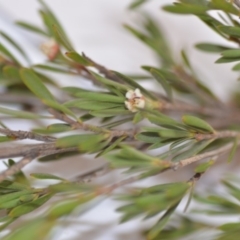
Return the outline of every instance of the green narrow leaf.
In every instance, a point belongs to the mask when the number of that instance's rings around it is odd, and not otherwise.
[[[78,119],[72,111],[63,105],[59,103],[54,100],[45,99],[43,100],[42,100],[44,104],[45,104],[50,107],[60,111],[70,116],[71,116],[77,120],[78,120]]]
[[[21,77],[20,79],[19,68],[18,68],[14,66],[8,65],[6,66],[2,69],[4,74],[7,78],[20,81]]]
[[[234,37],[238,37],[239,39],[240,35],[240,27],[237,27],[233,26],[235,27],[229,26],[219,26],[218,29],[224,33]]]
[[[17,199],[22,196],[27,194],[31,194],[34,192],[31,190],[25,190],[21,191],[10,193],[3,195],[0,196],[0,205],[4,203],[12,200]]]
[[[37,69],[41,69],[43,70],[55,72],[59,73],[70,74],[74,74],[74,73],[70,71],[71,70],[65,68],[61,68],[58,66],[59,67],[47,65],[41,64],[35,64],[37,65],[33,65],[32,67]]]
[[[185,64],[188,68],[192,70],[192,66],[191,65],[188,57],[185,51],[183,50],[182,49],[181,54],[182,58]]]
[[[21,190],[23,189],[27,189],[29,186],[29,182],[24,173],[20,170],[18,172],[14,174],[14,179],[15,181],[9,186],[7,187],[9,188],[13,188]],[[8,159],[8,166],[9,168],[17,163],[12,159]]]
[[[41,240],[46,239],[46,238],[49,234],[50,230],[52,229],[55,224],[55,222],[53,221],[40,218],[41,219],[35,219],[31,221],[30,221],[22,227],[21,227],[15,231],[11,231],[8,235],[4,237],[4,240],[18,240],[22,239],[27,240]]]
[[[227,223],[220,226],[219,229],[226,232],[234,230],[239,230],[240,228],[240,223],[238,222],[235,222],[231,223]]]
[[[173,157],[172,160],[173,162],[177,162],[184,159],[194,156],[205,149],[206,148],[211,144],[213,140],[202,140],[204,141],[196,142],[191,146],[192,145],[190,145],[189,149]],[[186,144],[188,144],[187,142]]]
[[[105,117],[113,117],[127,115],[133,114],[130,111],[125,109],[126,108],[121,107],[117,107],[117,108],[106,109],[98,111],[91,111],[90,114],[96,117],[104,118]]]
[[[234,71],[239,71],[240,69],[240,63],[236,64],[232,69]]]
[[[181,200],[179,201],[175,204],[169,208],[167,210],[164,214],[159,220],[148,233],[148,235],[147,233],[149,239],[155,239],[159,233],[163,230],[164,226],[166,225],[169,220],[171,216],[174,212],[178,206],[181,201]]]
[[[10,44],[16,48],[19,53],[23,56],[28,63],[29,63],[29,59],[28,57],[22,48],[10,37],[5,33],[1,31],[0,32],[1,36],[5,38],[3,39],[6,39]]]
[[[123,104],[126,99],[122,97],[117,96],[110,94],[94,92],[78,92],[80,93],[76,93],[75,96],[80,98],[92,100],[96,101],[112,103],[121,103]]]
[[[215,131],[208,123],[201,119],[197,117],[188,115],[186,115],[182,117],[182,119],[183,123],[191,127],[195,127],[194,128],[202,130],[210,133],[214,133]]]
[[[53,27],[54,35],[57,41],[69,51],[74,51],[74,50],[70,43],[65,37],[64,35],[59,29],[56,25],[51,26]]]
[[[81,55],[76,52],[70,51],[71,52],[66,52],[65,55],[72,60],[77,63],[84,66],[91,66],[92,64],[88,59]]]
[[[194,170],[196,173],[203,173],[207,171],[215,162],[214,160],[209,160],[211,161],[205,162],[203,163],[198,165]]]
[[[32,129],[32,131],[37,133],[44,134],[48,134],[59,133],[67,131],[71,131],[72,129],[72,127],[67,124],[66,124],[56,123],[58,124],[53,124],[43,128],[38,128]]]
[[[76,156],[80,154],[80,152],[79,151],[75,151],[71,150],[72,151],[61,153],[53,154],[43,157],[39,158],[38,161],[41,162],[56,161],[61,160],[61,159],[73,156]]]
[[[67,136],[57,139],[56,144],[57,147],[74,147],[78,146],[83,143],[90,142],[100,141],[106,137],[102,135],[92,134],[83,134],[79,135],[79,134],[77,135],[71,135]]]
[[[211,0],[210,6],[214,8],[212,9],[223,10],[225,12],[230,14],[230,13],[238,16],[239,14],[238,10],[233,6],[234,1],[233,3],[227,1],[217,0]]]
[[[7,115],[8,115],[12,116],[16,118],[31,119],[47,118],[49,117],[37,115],[36,113],[27,112],[25,111],[21,111],[0,107],[0,113]]]
[[[17,198],[15,199],[4,202],[0,204],[0,209],[10,209],[15,207],[23,203],[21,202],[20,198]]]
[[[196,44],[195,47],[200,50],[211,53],[220,53],[224,51],[229,49],[229,47],[224,46],[211,43],[198,43],[200,44]]]
[[[78,108],[84,110],[89,110],[89,111],[109,109],[113,108],[122,107],[122,104],[115,103],[111,103],[99,101],[94,101],[82,99],[77,99],[75,100],[74,100],[64,103],[64,107],[65,106],[69,108],[73,108],[71,107]]]
[[[236,153],[238,145],[239,139],[237,138],[235,138],[233,146],[228,157],[228,158],[227,162],[230,163],[233,159]]]
[[[161,72],[154,69],[153,69],[150,71],[153,76],[161,86],[162,86],[166,93],[169,99],[172,101],[173,97],[172,95],[172,91],[171,87],[169,83],[161,73]]]
[[[240,57],[235,57],[231,58],[227,57],[222,57],[218,59],[214,62],[217,63],[228,63],[238,61],[240,61]]]
[[[47,15],[51,26],[50,26],[52,29],[52,25],[56,25],[57,27],[60,31],[66,41],[70,46],[71,44],[62,26],[51,10],[43,0],[38,0],[41,4],[43,6],[44,10]]]
[[[11,60],[18,65],[20,65],[19,61],[15,58],[9,50],[1,43],[0,44],[0,52],[1,52],[7,57]]]
[[[150,132],[140,132],[142,133],[138,133],[135,137],[137,140],[148,143],[158,143],[161,139],[158,133]]]
[[[36,75],[32,69],[23,68],[20,70],[20,74],[23,81],[28,88],[39,98],[43,100],[50,100],[54,102],[55,102],[55,100],[51,93],[49,91],[42,82],[40,78]]]
[[[240,50],[238,49],[232,49],[230,50],[226,50],[221,53],[222,56],[228,58],[234,58],[239,57],[240,59]]]
[[[93,194],[82,194],[82,195],[78,197],[73,200],[68,200],[56,205],[51,208],[48,214],[49,217],[55,219],[56,219],[65,215],[67,215],[71,213],[73,211],[79,206],[91,200],[95,197],[97,197]]]
[[[149,113],[149,114],[146,115],[147,118],[150,122],[163,127],[173,129],[178,129],[179,131],[179,127],[181,129],[185,129],[185,126],[183,124],[179,123],[173,119],[163,114],[159,113],[157,113],[157,115]]]
[[[170,138],[190,138],[192,137],[191,133],[187,132],[189,131],[179,130],[165,129],[161,129],[160,131],[159,129],[159,133],[158,131],[160,137],[169,139]]]
[[[185,4],[178,4],[176,5],[168,5],[163,7],[163,10],[168,11],[166,12],[181,14],[189,14],[200,15],[206,13],[207,10],[210,10],[207,7],[199,5]]]
[[[19,200],[22,202],[26,202],[24,203],[31,201],[36,200],[34,199],[38,198],[38,194],[27,194],[29,195],[24,195],[19,198]]]
[[[18,206],[14,208],[10,211],[8,215],[14,218],[17,217],[21,216],[30,212],[31,212],[41,206],[46,202],[52,197],[52,194],[46,194],[31,202],[25,203]]]
[[[137,82],[130,78],[118,72],[114,71],[113,71],[117,76],[132,87],[136,89],[138,88],[143,94],[154,100],[156,100],[156,97],[140,85]]]
[[[123,136],[119,138],[113,142],[111,142],[111,144],[105,149],[99,153],[96,157],[97,157],[107,154],[118,146],[118,144],[119,144],[127,137]]]
[[[129,87],[127,87],[127,86],[113,81],[100,76],[101,75],[99,75],[94,72],[89,70],[89,71],[94,78],[109,89],[112,92],[111,90],[114,89],[124,93],[125,95],[126,93],[129,89]]]
[[[136,124],[142,121],[145,117],[143,113],[141,112],[137,112],[137,114],[136,112],[132,121],[135,125]]]
[[[34,32],[45,36],[49,36],[47,33],[38,27],[34,25],[24,22],[20,21],[17,21],[16,24],[21,27],[32,32]]]
[[[139,7],[145,3],[149,1],[150,0],[135,0],[129,5],[129,9],[134,10]]]
[[[50,174],[46,173],[31,173],[30,176],[37,179],[44,179],[57,180],[66,181],[66,179],[64,179],[55,175]]]

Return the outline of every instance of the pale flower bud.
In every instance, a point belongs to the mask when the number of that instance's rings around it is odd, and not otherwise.
[[[56,40],[52,38],[50,39],[46,42],[41,45],[41,49],[45,55],[50,59],[48,60],[53,60],[55,58],[59,51],[59,44],[55,41]]]
[[[125,101],[125,104],[126,108],[132,112],[137,112],[138,110],[138,108],[144,108],[145,106],[145,99],[143,95],[142,95],[140,90],[138,89],[133,90],[129,90],[126,94],[127,101]]]

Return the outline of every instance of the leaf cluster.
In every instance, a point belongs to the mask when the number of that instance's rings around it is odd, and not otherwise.
[[[1,219],[1,230],[5,229],[22,215],[32,212],[56,196],[61,196],[61,201],[53,203],[43,214],[12,232],[4,239],[44,239],[50,236],[61,217],[69,215],[79,207],[100,196],[111,196],[116,189],[130,183],[160,174],[169,170],[176,170],[203,159],[208,160],[198,164],[192,171],[193,178],[135,189],[118,195],[117,199],[126,204],[117,209],[122,215],[122,223],[138,216],[144,216],[144,220],[158,215],[158,221],[145,233],[148,239],[178,239],[189,234],[196,234],[200,230],[213,228],[207,224],[202,224],[195,220],[175,214],[182,199],[189,193],[188,206],[194,194],[194,185],[214,165],[221,154],[229,153],[228,162],[232,161],[240,144],[239,139],[240,135],[238,126],[240,117],[237,100],[229,104],[222,103],[209,87],[201,81],[201,77],[195,69],[186,51],[182,50],[179,54],[181,61],[177,60],[163,32],[156,21],[149,15],[144,15],[144,21],[136,28],[128,24],[124,25],[127,30],[154,52],[158,60],[156,67],[145,64],[141,67],[145,74],[125,74],[111,70],[89,58],[86,54],[77,52],[68,37],[65,31],[51,10],[43,1],[39,0],[41,4],[40,16],[44,24],[43,28],[21,21],[16,25],[32,33],[40,35],[55,45],[53,54],[47,54],[45,63],[33,64],[25,51],[18,42],[4,32],[0,33],[7,44],[0,43],[0,85],[3,93],[0,97],[0,142],[7,143],[28,138],[44,142],[40,144],[23,145],[12,150],[0,148],[0,159],[8,158],[7,169],[0,174],[0,208],[7,213]],[[164,6],[164,10],[171,13],[183,15],[194,15],[225,40],[236,44],[236,48],[212,43],[197,43],[195,47],[204,52],[222,54],[216,63],[236,62],[240,60],[240,24],[238,20],[239,10],[236,5],[223,0],[179,0],[173,4]],[[108,170],[125,169],[124,174],[130,177],[111,185],[88,184],[77,180],[69,180],[51,174],[41,173],[32,173],[30,178],[26,177],[19,166],[12,158],[17,157],[29,158],[30,162],[35,159],[42,162],[64,159],[72,155],[79,156],[86,153],[92,157],[105,159]],[[196,195],[193,200],[212,206],[210,210],[201,210],[201,213],[216,215],[239,214],[239,188],[227,180],[222,182],[228,190],[228,194],[237,200],[232,201],[225,197],[217,196],[204,197]],[[66,87],[61,87],[54,77],[54,73],[63,74],[66,79],[71,75],[91,81],[95,86],[95,90],[75,86],[71,83]],[[239,222],[223,225],[218,228],[221,232],[216,239],[236,239],[239,233]],[[35,126],[27,132],[10,130],[6,119],[12,118],[30,120]],[[42,188],[33,187],[32,178],[51,181]],[[158,88],[154,91],[145,88],[141,81],[146,80],[150,83],[155,83]],[[148,1],[136,0],[128,7],[133,10],[138,8]],[[96,176],[99,168],[79,176],[79,179]],[[240,68],[240,62],[232,68],[237,72]],[[21,58],[15,57],[12,49],[19,53]],[[213,17],[212,11],[217,12],[219,17]],[[128,105],[133,105],[134,112]],[[47,73],[52,73],[50,78]],[[176,220],[177,224],[171,224]]]

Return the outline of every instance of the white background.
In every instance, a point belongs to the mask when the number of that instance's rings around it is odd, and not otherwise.
[[[96,61],[112,69],[126,73],[141,73],[140,65],[156,65],[156,60],[154,55],[147,47],[137,40],[122,27],[122,23],[129,23],[135,25],[141,18],[141,14],[145,11],[155,18],[163,28],[175,53],[175,57],[179,60],[179,52],[183,48],[187,51],[194,66],[202,77],[202,80],[210,85],[219,97],[226,100],[229,92],[237,83],[237,74],[233,74],[230,70],[231,64],[218,65],[214,65],[214,61],[219,57],[216,55],[208,55],[193,49],[194,44],[198,42],[213,42],[224,43],[224,41],[202,23],[195,17],[191,16],[179,16],[166,13],[160,10],[160,5],[173,2],[169,0],[154,0],[147,4],[137,13],[128,10],[129,0],[57,0],[48,0],[47,3],[51,8],[59,19],[76,48],[80,52],[84,52],[90,57]],[[98,207],[83,216],[76,224],[56,237],[57,240],[82,239],[106,240],[123,239],[131,239],[141,240],[139,229],[146,227],[144,222],[134,221],[121,225],[116,228],[119,215],[115,213],[113,209],[117,206],[115,202],[108,200],[101,203]],[[45,56],[38,50],[39,45],[45,40],[41,38],[25,32],[14,26],[14,21],[21,20],[42,26],[42,23],[38,14],[39,4],[36,0],[0,0],[0,30],[4,31],[17,38],[19,42],[29,54],[34,63],[39,63],[45,60]],[[66,176],[70,176],[71,172],[68,168],[69,163],[61,162],[60,167]],[[12,124],[14,129],[22,128],[29,129],[25,124],[16,122]],[[44,169],[42,165],[36,165],[37,168]],[[58,170],[50,169],[50,171],[56,172]]]

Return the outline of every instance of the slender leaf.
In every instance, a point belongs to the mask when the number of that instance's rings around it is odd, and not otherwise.
[[[67,57],[74,61],[75,62],[81,65],[86,66],[90,66],[93,64],[90,61],[83,56],[75,52],[74,52],[70,51],[72,52],[67,52],[65,53]]]
[[[18,52],[25,58],[27,62],[29,62],[29,58],[28,57],[22,48],[9,36],[5,33],[1,31],[0,32],[0,33],[4,39],[6,39],[11,45],[15,47],[15,50],[16,48]]]
[[[44,36],[49,36],[45,31],[36,26],[26,22],[18,21],[17,20],[16,24],[21,27],[32,32],[40,34]]]
[[[28,88],[38,97],[43,100],[47,100],[56,101],[50,92],[42,82],[40,78],[35,74],[33,70],[25,68],[24,68],[20,70],[20,74],[23,81]]]
[[[210,133],[214,133],[215,132],[214,130],[208,123],[201,119],[194,116],[186,115],[182,117],[182,119],[183,123],[191,127],[193,127],[197,129],[203,130]]]
[[[151,72],[154,77],[161,85],[165,91],[169,99],[172,101],[173,96],[172,95],[172,91],[171,87],[169,83],[161,73],[162,72],[152,69]]]

